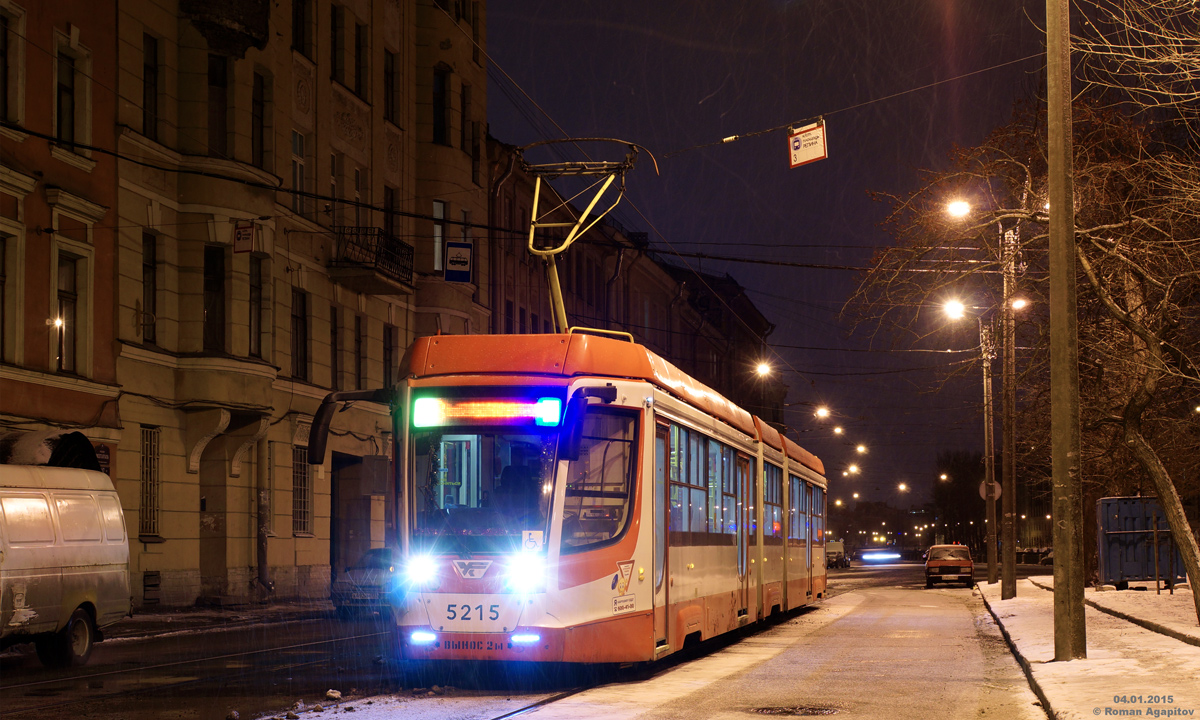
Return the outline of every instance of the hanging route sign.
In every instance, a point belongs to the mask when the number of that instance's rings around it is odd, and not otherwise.
[[[789,132],[788,139],[791,168],[795,168],[815,161],[828,158],[827,151],[824,120],[799,128],[794,128]]]

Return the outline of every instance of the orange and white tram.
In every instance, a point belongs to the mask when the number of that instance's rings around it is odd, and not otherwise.
[[[823,540],[826,484],[821,461],[766,424],[640,345],[619,338],[574,332],[569,334],[440,336],[418,339],[407,357],[407,377],[391,399],[395,413],[401,585],[395,616],[401,654],[408,660],[515,660],[587,663],[653,661],[676,651],[690,640],[704,640],[823,598],[827,587]],[[314,434],[323,432],[342,393],[331,395],[314,423]]]

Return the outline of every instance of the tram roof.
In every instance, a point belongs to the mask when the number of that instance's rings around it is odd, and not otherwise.
[[[819,459],[740,407],[643,346],[603,336],[572,333],[568,334],[503,335],[443,335],[417,338],[410,351],[409,372],[416,378],[470,374],[543,375],[567,377],[592,376],[637,379],[652,383],[712,415],[782,451],[786,448],[789,457],[823,474],[823,464]]]

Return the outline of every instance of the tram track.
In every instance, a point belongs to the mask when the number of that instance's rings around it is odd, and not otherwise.
[[[25,697],[55,685],[72,685],[83,684],[90,687],[95,681],[216,662],[228,662],[243,658],[294,651],[325,645],[376,638],[390,633],[384,631],[222,654],[76,675],[0,685],[0,691],[11,698],[14,691],[26,690]],[[0,708],[0,717],[17,717],[89,703],[100,703],[147,693],[166,692],[202,683],[210,683],[244,675],[247,669],[238,667],[221,672],[208,672],[192,677],[171,682],[143,682],[138,686],[107,693],[89,694],[85,696],[10,710]],[[333,654],[327,654],[314,659],[300,662],[285,662],[257,667],[254,672],[268,675],[329,662]]]

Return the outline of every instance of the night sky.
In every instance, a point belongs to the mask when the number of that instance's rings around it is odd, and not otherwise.
[[[972,146],[1009,119],[1014,100],[1038,95],[1042,66],[1044,0],[697,0],[662,2],[639,0],[500,0],[488,6],[489,132],[503,142],[521,145],[562,135],[555,123],[571,137],[616,137],[643,145],[658,158],[659,176],[644,156],[627,179],[629,201],[614,214],[630,230],[648,230],[652,246],[668,255],[678,252],[811,264],[863,266],[889,237],[877,227],[889,208],[867,197],[872,190],[902,194],[917,188],[920,169],[944,167],[953,144]],[[833,498],[860,491],[864,498],[903,503],[927,500],[939,450],[982,450],[981,385],[977,374],[933,393],[930,366],[966,357],[892,351],[894,337],[854,334],[840,313],[858,278],[850,271],[677,258],[673,261],[712,273],[730,273],[777,328],[768,339],[793,404],[785,416],[794,437],[825,460]],[[823,116],[830,158],[790,170],[785,129],[694,150],[725,138],[801,123]],[[976,348],[978,331],[968,322],[955,349]],[[828,423],[812,417],[812,404],[827,404],[835,414]],[[861,464],[860,476],[841,477],[849,462]],[[901,481],[915,489],[910,499],[894,490]],[[841,439],[829,432],[834,423],[847,428]],[[862,459],[852,449],[858,442],[870,448]],[[526,99],[500,69],[534,100]]]

